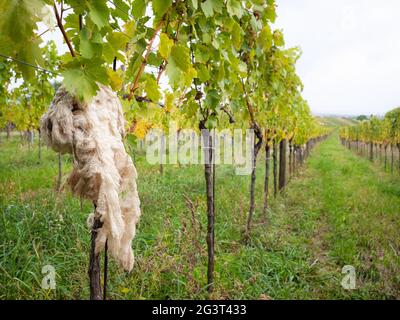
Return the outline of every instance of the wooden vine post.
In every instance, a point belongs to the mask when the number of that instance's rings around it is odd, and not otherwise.
[[[279,190],[281,191],[285,188],[287,179],[286,173],[287,165],[287,141],[286,139],[282,139],[280,143],[280,152],[279,179]]]
[[[276,197],[278,192],[278,182],[277,178],[278,170],[278,141],[277,143],[275,138],[273,144],[273,168],[274,186],[274,197]]]
[[[208,260],[208,269],[207,276],[208,290],[210,293],[213,291],[214,283],[215,248],[215,226],[215,214],[214,181],[213,179],[215,166],[213,166],[214,158],[212,135],[208,134],[203,138],[208,140],[208,147],[205,151],[207,159],[205,166],[206,194],[207,192],[207,211],[208,215],[207,234]]]
[[[264,190],[264,213],[266,220],[267,224],[268,222],[268,210],[269,202],[268,204],[269,192],[269,186],[270,168],[271,148],[270,140],[268,137],[266,142],[265,149],[265,169]]]
[[[89,262],[89,268],[88,273],[90,284],[90,300],[103,300],[101,285],[101,277],[100,258],[100,254],[95,252],[97,234],[97,230],[102,227],[102,222],[101,224],[100,218],[95,212],[95,216],[91,232],[91,242]],[[96,205],[94,205],[95,210],[96,210]]]

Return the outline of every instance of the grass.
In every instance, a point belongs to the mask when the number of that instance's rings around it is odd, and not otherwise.
[[[245,245],[243,236],[249,201],[249,177],[236,176],[231,166],[217,167],[216,214],[216,258],[215,291],[210,298],[223,299],[388,299],[400,298],[400,242],[399,210],[400,206],[400,179],[383,172],[380,167],[357,156],[340,145],[337,136],[333,135],[314,150],[306,165],[291,181],[285,194],[272,201],[269,213],[270,223],[266,226],[262,211],[263,162],[260,158],[257,182],[257,207],[252,240]],[[54,190],[57,174],[57,156],[52,152],[44,149],[41,164],[37,159],[37,150],[22,146],[17,138],[0,144],[0,299],[87,299],[89,294],[87,271],[90,234],[85,221],[92,208],[88,202],[81,204],[66,191],[58,195]],[[206,212],[203,170],[201,166],[165,166],[164,175],[160,176],[158,167],[147,164],[143,153],[136,155],[143,214],[133,246],[136,257],[136,266],[131,274],[122,273],[111,261],[108,285],[110,299],[203,299],[208,297],[206,290],[206,248],[205,244]],[[357,290],[345,291],[340,285],[343,275],[341,271],[344,264],[356,267]],[[41,289],[42,267],[49,264],[56,268],[57,290]],[[65,179],[71,167],[69,156],[63,156]]]

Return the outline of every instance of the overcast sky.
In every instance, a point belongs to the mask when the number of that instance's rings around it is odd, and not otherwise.
[[[298,46],[302,49],[303,54],[298,63],[297,70],[305,85],[304,96],[308,101],[313,112],[317,114],[341,114],[345,115],[374,114],[382,114],[400,105],[400,0],[336,0],[332,1],[324,0],[277,0],[278,8],[278,18],[275,27],[284,29],[287,47]],[[65,51],[67,46],[63,45],[58,33],[47,33],[46,38],[56,39],[60,51]]]
[[[276,24],[279,28],[283,28],[287,46],[300,46],[303,52],[297,68],[305,86],[304,96],[309,102],[311,109],[316,113],[343,114],[382,114],[400,105],[400,0],[337,0],[333,1],[309,0],[277,0],[278,6],[278,20]]]

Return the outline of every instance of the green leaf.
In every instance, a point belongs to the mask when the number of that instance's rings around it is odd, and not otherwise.
[[[211,79],[210,74],[207,68],[204,64],[202,64],[198,66],[197,71],[198,79],[203,83]]]
[[[173,59],[170,59],[168,64],[166,68],[166,73],[169,79],[170,84],[173,89],[176,89],[178,86],[180,81],[181,75],[182,72],[179,70],[175,63]]]
[[[83,58],[90,59],[94,57],[95,56],[100,56],[102,53],[102,45],[94,42],[92,42],[92,38],[90,34],[90,32],[87,27],[84,27],[80,32],[80,52]]]
[[[62,74],[64,78],[64,85],[68,92],[78,97],[79,100],[84,101],[91,101],[92,97],[96,95],[97,91],[99,88],[97,84],[92,79],[88,78],[83,70],[77,69],[69,69]]]
[[[219,68],[218,67],[217,81],[223,81],[225,77],[225,69],[224,62],[222,61]]]
[[[191,0],[191,3],[194,9],[197,10],[198,8],[198,0]]]
[[[142,55],[138,53],[135,53],[131,58],[129,62],[127,72],[126,72],[128,80],[129,79],[134,79],[142,63],[143,59]]]
[[[151,52],[148,57],[147,61],[148,63],[148,65],[153,66],[159,67],[162,64],[163,60],[161,57],[153,52]]]
[[[146,79],[145,87],[145,91],[147,95],[147,97],[156,103],[160,101],[161,95],[159,90],[159,86],[155,79],[150,77]]]
[[[26,0],[13,1],[7,0],[0,0],[0,49],[1,53],[23,60],[31,64],[42,64],[42,59],[39,46],[41,44],[41,40],[35,36],[34,32],[37,28],[37,23],[43,18],[42,13],[44,8],[45,2],[41,0],[34,0],[30,1]],[[25,80],[33,79],[35,75],[34,69],[22,64],[16,64],[17,70],[21,72]]]
[[[190,100],[192,101],[189,101],[183,110],[187,118],[191,118],[195,117],[199,108],[199,104],[194,101]]]
[[[197,78],[197,70],[191,66],[190,66],[186,72],[184,73],[183,74],[183,85],[185,86],[189,86],[192,84],[193,80],[193,79]]]
[[[129,39],[121,32],[112,32],[107,35],[107,42],[113,47],[116,52],[120,51],[124,51],[127,43]]]
[[[276,30],[273,34],[274,45],[278,47],[282,47],[286,44],[285,43],[282,31]]]
[[[125,21],[129,20],[129,15],[128,15],[130,7],[129,5],[124,2],[126,1],[120,0],[112,0],[113,3],[115,7],[114,14],[115,15]]]
[[[208,17],[209,17],[213,16],[214,12],[213,9],[212,0],[208,0],[202,3],[201,2],[201,7],[205,16]]]
[[[236,50],[238,50],[241,48],[242,42],[242,30],[240,26],[236,21],[233,25],[232,32],[232,38],[233,44]]]
[[[260,6],[265,4],[265,0],[251,0],[252,3],[256,5],[259,5]]]
[[[223,0],[206,0],[205,2],[201,3],[201,7],[203,12],[206,17],[211,17],[213,16],[215,12],[221,13],[223,8],[224,4]]]
[[[267,25],[265,25],[261,31],[258,39],[258,43],[260,46],[264,51],[268,51],[271,48],[272,44],[272,34],[269,26]]]
[[[227,3],[227,9],[228,13],[232,16],[236,16],[240,19],[243,15],[243,10],[241,1],[235,0],[228,0]]]
[[[132,21],[127,22],[124,26],[125,35],[129,37],[127,38],[133,38],[135,36],[136,26],[136,21],[134,20],[130,20]]]
[[[187,71],[190,65],[191,65],[190,58],[190,53],[189,48],[186,47],[182,45],[179,44],[174,46],[173,47],[171,51],[171,57],[177,67],[183,71]]]
[[[209,130],[211,130],[217,128],[218,124],[218,120],[216,116],[210,116],[207,120],[205,124],[206,128]]]
[[[102,66],[103,62],[99,59],[91,59],[91,60],[74,58],[76,59],[64,66],[66,70],[62,74],[64,79],[63,83],[68,92],[72,94],[82,101],[89,102],[96,94],[99,88],[97,83],[108,84],[109,79],[108,77],[107,70]]]
[[[106,3],[108,1],[100,0],[91,0],[88,4],[89,12],[89,16],[93,23],[98,26],[99,29],[109,25],[109,10]]]
[[[115,56],[119,60],[124,63],[125,61],[125,57],[123,53],[126,47],[126,45],[129,39],[128,38],[125,33],[119,32],[112,32],[107,35],[107,39],[105,43],[103,45],[103,54],[105,58],[106,62],[110,63],[114,60]]]
[[[207,93],[207,95],[205,101],[205,103],[210,109],[215,110],[216,110],[218,106],[220,101],[220,97],[217,90],[213,89]]]
[[[143,17],[145,13],[146,9],[146,4],[145,0],[134,0],[132,4],[132,15],[137,19],[139,19]]]
[[[171,53],[172,48],[174,45],[174,41],[171,39],[169,39],[168,35],[164,33],[163,32],[160,36],[160,41],[159,52],[162,58],[163,57],[164,59],[168,59]]]
[[[265,14],[269,21],[271,21],[273,23],[275,22],[277,14],[276,16],[275,0],[268,0],[268,6],[265,11]]]
[[[172,0],[153,0],[152,4],[153,6],[153,11],[156,17],[160,18],[166,13],[168,9],[172,4]]]

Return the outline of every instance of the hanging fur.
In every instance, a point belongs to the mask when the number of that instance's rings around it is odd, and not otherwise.
[[[96,242],[96,254],[104,248],[107,239],[110,252],[124,270],[132,271],[134,260],[131,244],[140,215],[140,203],[136,183],[137,173],[131,159],[125,150],[123,142],[125,122],[120,101],[115,93],[105,86],[101,86],[97,94],[89,104],[80,103],[63,88],[58,90],[48,112],[41,118],[41,132],[47,145],[57,152],[73,154],[74,162],[73,170],[68,181],[75,195],[91,200],[96,206],[95,212],[91,214],[88,220],[92,225],[94,217],[99,217],[103,225],[98,231]]]

